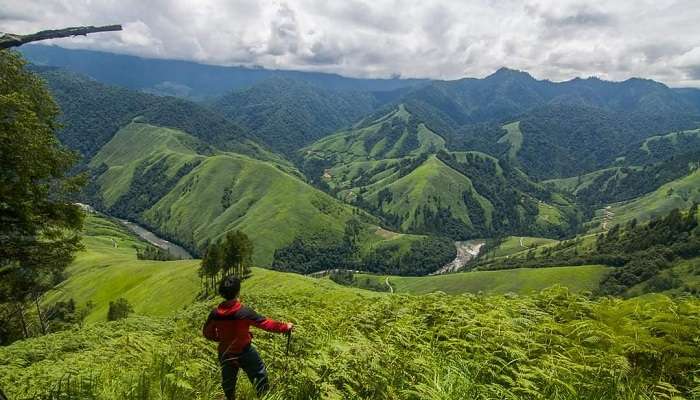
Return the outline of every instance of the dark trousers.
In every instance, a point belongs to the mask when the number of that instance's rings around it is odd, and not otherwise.
[[[222,387],[227,399],[232,400],[235,398],[235,393],[236,385],[239,369],[243,369],[259,396],[268,390],[269,385],[266,368],[256,349],[250,344],[243,352],[235,354],[220,354],[219,358],[221,366],[222,376]]]

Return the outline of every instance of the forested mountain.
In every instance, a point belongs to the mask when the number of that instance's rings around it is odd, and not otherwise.
[[[533,109],[549,104],[589,106],[612,112],[622,112],[630,114],[679,115],[698,115],[700,111],[700,103],[693,98],[655,81],[634,78],[621,82],[611,82],[593,78],[556,82],[535,79],[526,72],[502,68],[483,79],[467,78],[454,81],[436,81],[415,90],[403,100],[409,104],[432,111],[445,122],[455,126],[491,121],[505,122]]]
[[[356,121],[373,111],[379,101],[371,93],[347,90],[343,91],[324,89],[302,80],[279,77],[273,77],[255,84],[250,88],[234,91],[216,100],[211,106],[254,135],[273,149],[291,155],[295,150]]]
[[[351,266],[405,274],[430,272],[454,252],[448,240],[513,235],[560,237],[574,234],[597,207],[645,195],[695,169],[698,153],[687,151],[698,145],[697,129],[698,115],[691,95],[651,81],[636,80],[614,83],[589,78],[560,83],[540,81],[523,72],[502,69],[487,78],[432,83],[415,88],[405,87],[381,93],[323,87],[308,80],[279,76],[269,77],[204,104],[106,85],[78,74],[55,68],[34,67],[48,82],[63,111],[62,142],[83,154],[93,180],[85,195],[102,210],[140,222],[196,252],[227,230],[240,228],[252,235],[258,247],[257,261],[283,270],[311,271],[331,267]],[[324,228],[301,229],[294,223],[281,230],[282,218],[300,223],[327,206],[306,208],[307,200],[318,195],[304,180],[330,193],[331,209],[346,210],[324,222]],[[399,241],[366,247],[377,239],[377,224],[406,235]],[[362,235],[350,237],[345,225],[356,211],[363,214]],[[271,223],[270,232],[285,232],[268,241],[250,226]],[[265,188],[270,183],[292,191],[281,196]],[[411,260],[419,255],[428,261],[422,267]],[[442,254],[424,251],[429,240],[433,249],[441,249]],[[280,204],[297,204],[283,213]],[[117,163],[109,153],[122,154]],[[287,160],[264,145],[287,155]]]
[[[280,157],[263,148],[239,127],[216,112],[190,101],[171,97],[162,97],[100,83],[82,75],[56,68],[33,67],[47,83],[61,110],[60,120],[63,128],[59,133],[59,139],[69,148],[79,151],[86,162],[106,144],[120,128],[135,118],[161,126],[176,128],[187,132],[208,143],[263,159],[281,161]]]
[[[595,78],[579,79],[558,83],[536,80],[524,72],[502,69],[487,78],[432,83],[409,93],[402,99],[408,110],[445,138],[449,148],[453,150],[478,150],[501,158],[507,157],[531,176],[538,179],[565,177],[593,171],[605,167],[635,148],[636,143],[648,137],[686,129],[695,129],[700,123],[700,104],[691,97],[655,81],[632,79],[622,82],[607,82]],[[519,132],[503,132],[502,125],[518,122]]]
[[[404,231],[445,235],[458,239],[532,230],[542,234],[561,234],[570,230],[577,224],[576,208],[567,201],[535,183],[508,162],[479,152],[446,152],[444,139],[429,128],[402,104],[379,118],[371,117],[351,129],[329,136],[300,151],[304,161],[302,170],[315,182],[340,198],[369,210],[384,219],[387,224]]]
[[[101,82],[156,94],[199,99],[211,98],[223,95],[232,90],[244,88],[274,76],[278,76],[307,82],[323,88],[339,90],[388,91],[423,84],[425,80],[405,79],[361,79],[349,78],[334,74],[295,71],[269,70],[260,68],[230,67],[198,64],[193,62],[159,59],[150,59],[95,51],[66,49],[56,46],[26,45],[21,47],[22,54],[33,64],[63,67],[67,69],[87,75]]]

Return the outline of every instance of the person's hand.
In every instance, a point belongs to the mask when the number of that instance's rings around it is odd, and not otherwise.
[[[288,332],[291,332],[294,328],[294,324],[290,322],[288,323],[287,324],[287,328]]]

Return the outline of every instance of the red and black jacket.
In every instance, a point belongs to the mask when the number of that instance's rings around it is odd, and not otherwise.
[[[286,323],[280,322],[261,316],[251,309],[241,304],[239,300],[235,299],[221,303],[218,307],[211,312],[203,328],[203,334],[207,339],[219,342],[218,349],[220,353],[241,353],[251,343],[252,337],[248,329],[252,325],[269,332],[284,333],[290,331]]]

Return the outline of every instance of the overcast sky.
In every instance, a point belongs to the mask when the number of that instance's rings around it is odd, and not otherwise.
[[[502,66],[525,70],[540,79],[566,80],[577,76],[621,80],[636,76],[656,79],[673,86],[700,86],[700,0],[459,0],[447,1],[425,0],[132,0],[56,0],[50,1],[0,0],[0,32],[27,33],[43,29],[79,25],[123,23],[124,32],[53,41],[63,47],[94,49],[150,57],[182,59],[221,65],[255,65],[273,68],[334,72],[349,76],[372,77],[423,77],[447,79],[485,76]]]

